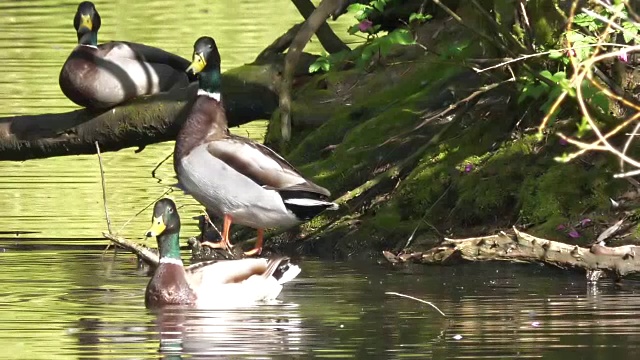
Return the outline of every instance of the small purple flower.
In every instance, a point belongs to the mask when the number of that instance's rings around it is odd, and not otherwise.
[[[623,53],[619,55],[618,54],[618,59],[623,62],[626,63],[628,62],[628,54],[629,53],[625,52]]]
[[[470,173],[473,169],[473,164],[466,164],[464,168],[464,172],[466,173]]]
[[[566,139],[562,138],[559,139],[559,144],[562,146],[566,146],[568,143]]]
[[[559,224],[556,228],[556,230],[561,231],[565,230],[566,228],[566,226],[562,224]]]
[[[584,227],[592,222],[592,220],[588,218],[585,218],[581,220],[580,223],[581,226]]]
[[[581,235],[574,229],[570,229],[572,230],[568,233],[569,237],[576,239],[574,238],[579,238]]]
[[[373,22],[372,21],[368,19],[363,19],[358,25],[358,29],[362,32],[366,32],[372,28],[373,24]]]

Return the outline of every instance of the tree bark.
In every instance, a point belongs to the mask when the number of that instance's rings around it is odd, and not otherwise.
[[[324,20],[315,33],[318,39],[326,51],[332,54],[342,51],[349,51],[350,49],[333,31],[327,23]],[[292,0],[293,3],[304,18],[308,19],[316,8],[310,0]],[[333,9],[329,14],[335,13],[344,1],[339,1],[340,4],[334,5]]]
[[[191,84],[188,89],[177,89],[171,92],[139,99],[127,104],[103,111],[93,111],[81,109],[66,113],[31,115],[0,118],[0,160],[23,160],[73,154],[95,154],[95,141],[98,141],[103,151],[114,151],[135,145],[141,149],[150,144],[175,139],[196,92],[197,84]],[[223,97],[230,126],[236,126],[258,119],[268,119],[278,105],[277,89],[280,83],[280,75],[284,60],[284,55],[268,51],[260,63],[248,64],[228,71],[223,74]],[[314,56],[303,57],[303,64],[293,73],[306,75],[309,64],[315,60]]]
[[[298,65],[300,57],[304,48],[311,38],[325,21],[329,16],[333,12],[340,6],[340,0],[323,0],[319,5],[305,21],[293,40],[290,46],[285,59],[283,80],[280,89],[280,99],[279,103],[281,114],[281,138],[284,143],[289,142],[291,135],[291,90],[293,82],[294,72]]]
[[[96,112],[85,109],[76,110],[68,113],[21,116],[0,119],[0,160],[22,160],[72,154],[88,154],[95,153],[95,142],[98,141],[103,151],[113,151],[132,146],[143,147],[150,144],[174,139],[185,119],[197,89],[197,84],[191,84],[187,89],[137,100],[131,103],[103,111]],[[277,105],[276,95],[264,83],[238,84],[238,80],[233,80],[223,77],[223,94],[230,126],[236,126],[257,119],[269,117]],[[239,84],[243,89],[236,89]]]
[[[616,247],[609,247],[598,245],[594,245],[589,248],[585,248],[535,237],[514,229],[515,235],[511,236],[504,233],[498,235],[458,240],[446,239],[439,245],[425,252],[413,252],[398,254],[394,254],[385,251],[384,255],[387,260],[393,263],[414,262],[426,264],[446,264],[461,260],[472,261],[488,261],[493,260],[530,263],[543,263],[565,269],[580,269],[590,273],[596,271],[603,271],[617,279],[640,272],[640,257],[635,256],[640,253],[640,247],[631,245]]]

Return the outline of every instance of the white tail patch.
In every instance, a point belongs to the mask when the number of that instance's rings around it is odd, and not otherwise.
[[[282,202],[293,205],[302,206],[314,207],[319,206],[327,206],[327,210],[336,210],[339,208],[338,204],[320,200],[300,198],[293,198],[291,199],[287,199]]]
[[[206,96],[214,99],[218,101],[221,101],[221,93],[217,92],[209,92],[205,90],[201,89],[199,89],[197,93],[197,96]]]
[[[297,265],[289,264],[289,268],[286,272],[282,274],[282,276],[278,281],[279,284],[283,284],[288,282],[292,280],[300,274],[301,270]]]

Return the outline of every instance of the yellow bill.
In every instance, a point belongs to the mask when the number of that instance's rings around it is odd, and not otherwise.
[[[156,237],[160,234],[166,229],[166,225],[164,223],[161,216],[157,217],[154,217],[152,222],[152,226],[147,230],[146,235],[148,237]]]
[[[186,73],[190,71],[194,74],[196,74],[202,71],[206,65],[206,61],[202,55],[198,53],[194,53],[193,58],[193,60],[189,67],[186,69]]]
[[[92,24],[92,20],[90,15],[81,15],[81,22],[80,27],[83,27],[87,28],[91,31],[93,26]]]

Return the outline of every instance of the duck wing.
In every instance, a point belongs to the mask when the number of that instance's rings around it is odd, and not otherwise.
[[[157,68],[162,65],[167,66],[173,71],[184,74],[189,77],[189,81],[196,81],[196,76],[185,72],[190,64],[188,60],[176,55],[155,47],[137,43],[120,41],[112,41],[114,42],[103,43],[98,46],[98,54],[103,57],[112,61],[117,62],[122,59],[127,59],[142,63],[146,63]]]
[[[288,192],[296,193],[299,197],[301,193],[309,197],[316,198],[327,198],[331,195],[328,190],[304,178],[297,169],[274,151],[267,147],[243,137],[231,135],[210,142],[207,149],[211,155],[224,162],[235,170],[261,186],[283,193]]]
[[[255,259],[227,260],[209,261],[198,263],[185,268],[189,282],[193,289],[218,285],[241,282],[254,275],[262,275],[268,268],[268,259],[260,258]]]
[[[291,263],[289,258],[282,257],[271,259],[254,259],[226,260],[214,262],[206,262],[190,266],[186,271],[191,287],[196,294],[198,307],[204,308],[230,305],[235,306],[256,301],[275,299],[281,291],[283,284],[295,278],[301,271],[299,267]]]
[[[186,71],[190,63],[188,60],[179,56],[166,51],[162,49],[138,43],[128,42],[121,41],[123,42],[114,42],[118,48],[123,48],[125,45],[128,49],[124,55],[130,57],[132,56],[136,59],[151,63],[155,63],[166,64],[179,71]]]

